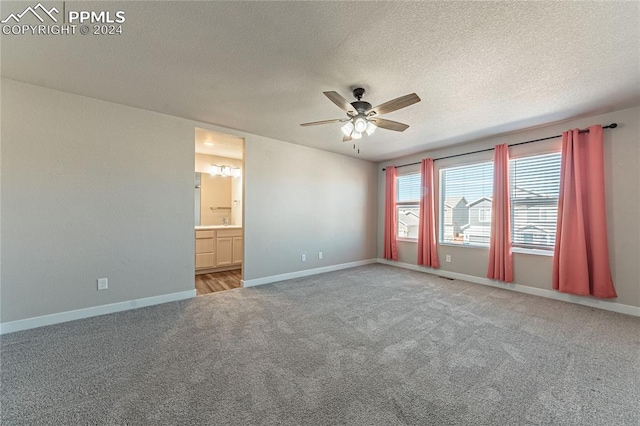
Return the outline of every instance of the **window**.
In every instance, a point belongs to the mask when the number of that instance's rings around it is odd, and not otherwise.
[[[493,183],[493,162],[481,163],[440,169],[440,243],[488,246],[490,238],[491,226],[491,207]]]
[[[397,198],[396,202],[397,216],[397,238],[418,239],[418,232],[420,209],[419,207],[421,191],[421,177],[420,173],[403,174],[397,177]]]
[[[555,242],[560,175],[561,153],[553,153],[512,159],[510,163],[511,181],[512,241],[514,247],[518,247],[553,250]]]
[[[449,225],[449,226],[453,225],[453,209],[445,205],[444,212],[444,226]]]
[[[491,222],[491,210],[490,208],[488,209],[480,209],[478,210],[479,216],[478,220],[480,221],[478,222]]]

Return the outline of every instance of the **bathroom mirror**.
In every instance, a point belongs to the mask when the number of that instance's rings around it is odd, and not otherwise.
[[[239,208],[241,197],[241,183],[239,177],[225,176],[213,176],[207,173],[201,173],[195,172],[195,222],[196,226],[225,225],[241,225],[241,213]]]

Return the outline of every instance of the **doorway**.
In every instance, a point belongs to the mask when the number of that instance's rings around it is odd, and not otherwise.
[[[195,132],[195,173],[194,178],[195,198],[194,208],[195,230],[195,274],[194,285],[198,296],[241,287],[244,249],[243,208],[243,199],[244,139],[234,136],[196,127]]]

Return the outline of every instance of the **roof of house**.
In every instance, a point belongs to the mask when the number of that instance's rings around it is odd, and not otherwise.
[[[483,196],[471,203],[467,204],[467,207],[473,207],[473,206],[482,202],[487,201],[491,202],[493,198],[489,197],[485,197]]]
[[[447,197],[445,200],[444,205],[448,207],[453,208],[457,206],[462,200],[463,202],[464,200],[465,206],[467,202],[465,197],[463,196],[460,196],[456,197]]]
[[[532,224],[527,224],[524,226],[522,226],[515,229],[518,233],[519,232],[527,230],[534,230],[542,232],[547,234],[551,232],[550,231],[539,226]]]
[[[555,201],[555,197],[535,191],[530,189],[524,188],[520,186],[515,186],[514,189],[515,194],[512,194],[512,197],[522,199],[530,199]]]
[[[418,225],[419,221],[419,216],[417,215],[412,211],[408,209],[406,210],[400,210],[398,214],[398,219],[403,225],[408,226],[413,226]]]

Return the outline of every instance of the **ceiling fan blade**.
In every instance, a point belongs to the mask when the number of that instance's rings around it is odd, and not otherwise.
[[[343,142],[348,142],[352,140],[352,137],[350,136],[344,136],[343,138]]]
[[[343,118],[345,119],[336,119],[319,121],[300,124],[300,126],[304,127],[309,126],[319,125],[335,123],[348,121],[349,119],[347,118]]]
[[[409,125],[402,123],[390,120],[379,118],[373,118],[369,120],[374,123],[378,127],[389,130],[395,131],[402,132],[407,129]]]
[[[323,92],[325,96],[326,96],[335,104],[343,110],[354,115],[358,113],[353,106],[342,96],[338,93],[334,91],[329,91],[327,92]]]
[[[414,93],[399,97],[375,107],[365,113],[368,115],[372,112],[376,115],[380,115],[389,113],[406,107],[416,103],[422,100]]]

